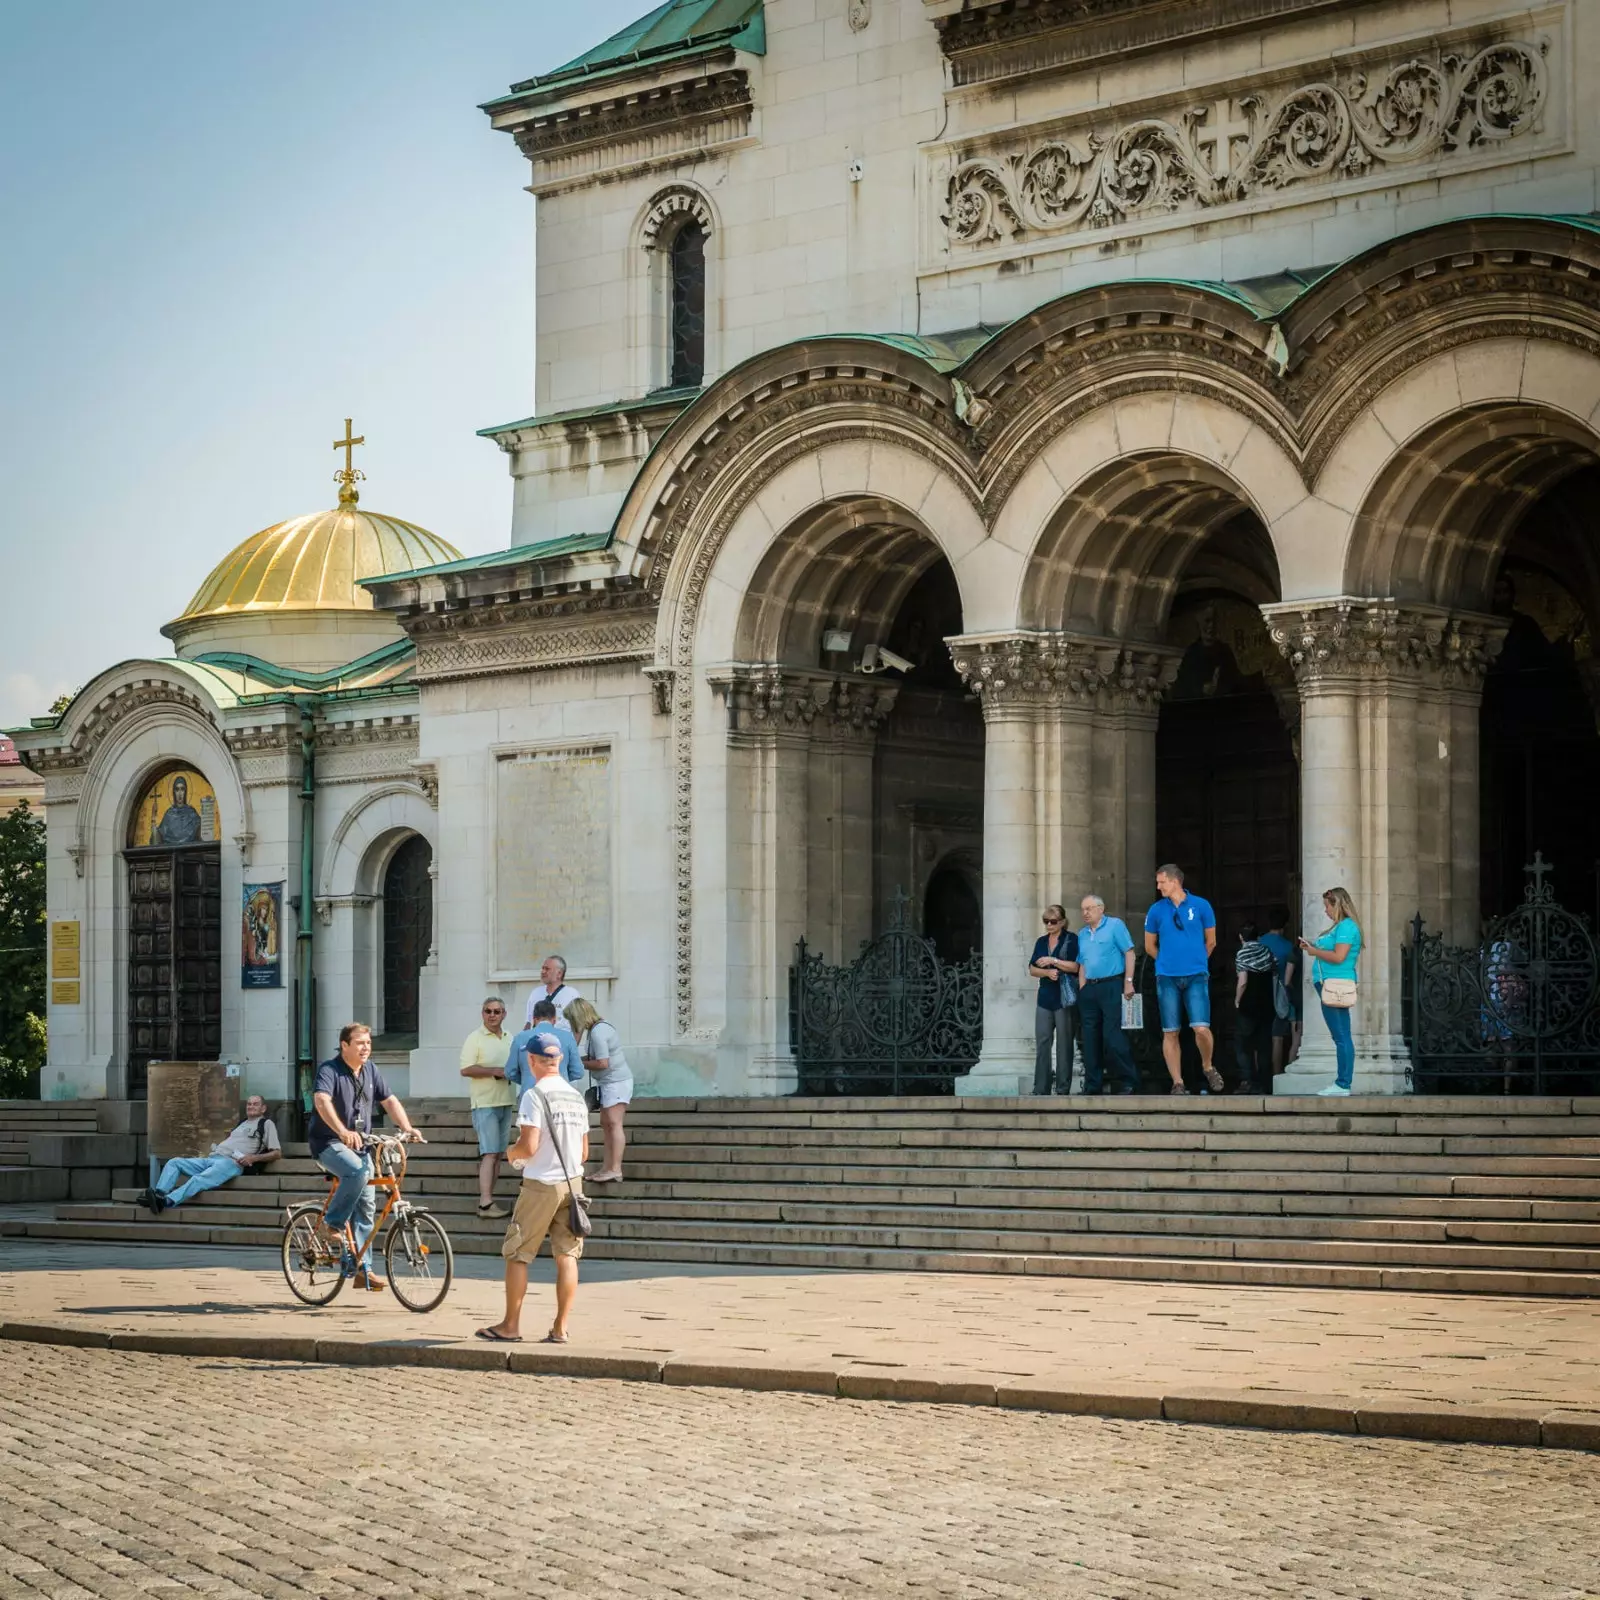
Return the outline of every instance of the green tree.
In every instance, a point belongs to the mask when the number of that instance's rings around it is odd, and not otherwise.
[[[24,802],[0,819],[0,1096],[15,1097],[27,1092],[45,1058],[46,974],[46,911],[45,822]]]

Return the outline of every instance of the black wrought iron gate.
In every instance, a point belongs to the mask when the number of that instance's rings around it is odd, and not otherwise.
[[[1509,914],[1486,923],[1481,943],[1475,949],[1446,946],[1442,935],[1427,932],[1420,914],[1414,920],[1406,962],[1405,1015],[1414,1089],[1424,1093],[1517,1094],[1594,1093],[1600,1087],[1600,953],[1588,918],[1564,910],[1545,879],[1551,868],[1538,853],[1529,868],[1523,903]]]
[[[790,975],[791,1047],[797,1059],[800,1093],[808,1095],[950,1094],[955,1077],[972,1069],[982,1043],[982,966],[980,953],[958,963],[941,962],[931,941],[908,927],[908,900],[898,890],[891,905],[890,926],[848,966],[830,966],[801,939]]]

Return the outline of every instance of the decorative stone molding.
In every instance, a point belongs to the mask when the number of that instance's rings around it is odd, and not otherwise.
[[[416,683],[428,684],[501,674],[652,659],[655,652],[656,610],[654,601],[635,591],[601,591],[540,602],[502,603],[467,612],[425,615],[407,623],[418,646]]]
[[[695,221],[708,235],[713,229],[713,218],[708,201],[699,191],[684,185],[674,185],[662,191],[651,200],[641,224],[640,243],[645,250],[654,250],[662,246],[664,232],[675,233],[683,221]]]
[[[1490,152],[1511,160],[1531,135],[1544,131],[1543,116],[1557,81],[1546,63],[1554,40],[1544,33],[1468,50],[1432,45],[1340,65],[1326,78],[1285,85],[1263,82],[1198,105],[1186,100],[1127,120],[1082,123],[1017,149],[988,152],[962,160],[945,179],[941,217],[950,247],[967,250],[1235,205],[1302,187],[1362,180],[1389,185],[1433,164]]]
[[[437,812],[439,804],[439,779],[437,762],[429,760],[416,760],[411,763],[411,767],[430,807]]]
[[[1057,632],[952,637],[946,640],[957,670],[979,700],[986,718],[1068,709],[1114,711],[1155,710],[1176,675],[1181,653],[1162,646],[1129,646],[1120,642]]]
[[[170,708],[195,715],[214,727],[208,704],[198,692],[167,680],[146,679],[117,687],[95,704],[88,712],[77,732],[63,745],[28,752],[28,764],[40,774],[86,765],[100,745],[131,716],[155,708]]]
[[[1323,684],[1353,681],[1411,680],[1436,687],[1481,690],[1484,675],[1497,654],[1508,626],[1502,619],[1426,606],[1407,606],[1388,600],[1341,597],[1327,601],[1295,602],[1262,607],[1273,641],[1289,662],[1302,694]]]
[[[83,879],[85,872],[85,866],[89,853],[87,846],[80,842],[67,845],[66,850],[73,865],[76,878]]]
[[[316,731],[316,747],[319,754],[375,746],[389,746],[416,742],[419,736],[419,718],[415,712],[401,715],[321,724]]]
[[[788,735],[871,740],[891,712],[899,689],[896,683],[772,664],[740,664],[707,677],[727,705],[730,735],[745,739]]]
[[[250,862],[256,837],[254,831],[240,831],[233,836],[235,845],[239,853],[242,865],[248,866]]]
[[[230,727],[224,730],[224,737],[229,748],[236,758],[246,754],[298,749],[299,735],[297,726],[293,728],[287,723],[266,726]]]
[[[653,711],[658,715],[665,716],[671,713],[675,670],[667,666],[653,666],[642,669],[642,674],[651,686]]]
[[[313,904],[316,916],[323,926],[331,925],[335,909],[365,909],[377,903],[383,898],[376,894],[352,894],[320,896],[314,899]]]

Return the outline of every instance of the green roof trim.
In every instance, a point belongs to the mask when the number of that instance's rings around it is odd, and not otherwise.
[[[622,415],[674,404],[681,410],[702,392],[699,387],[686,387],[676,389],[658,390],[637,399],[609,402],[530,417],[477,430],[477,436],[491,438],[507,433],[529,428],[580,421],[595,420],[614,415]]]
[[[280,667],[261,658],[242,652],[207,652],[192,658],[196,662],[218,670],[238,672],[243,676],[278,689],[291,688],[307,691],[324,691],[337,689],[347,680],[369,677],[386,667],[398,665],[414,655],[415,647],[410,639],[401,639],[379,648],[341,667],[315,672]]]
[[[364,587],[390,584],[412,578],[439,576],[487,570],[522,563],[536,563],[604,550],[611,541],[610,531],[560,536],[452,562],[358,580]]]
[[[763,0],[669,0],[632,24],[564,65],[511,85],[510,93],[481,107],[490,112],[529,93],[559,84],[588,81],[703,53],[719,48],[734,48],[763,56],[766,46]]]

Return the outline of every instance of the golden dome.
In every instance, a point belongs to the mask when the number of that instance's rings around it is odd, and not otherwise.
[[[461,559],[458,549],[425,529],[393,517],[360,509],[353,490],[345,489],[338,508],[292,519],[269,527],[243,541],[212,570],[174,626],[204,617],[287,610],[373,610],[372,597],[357,581]]]

